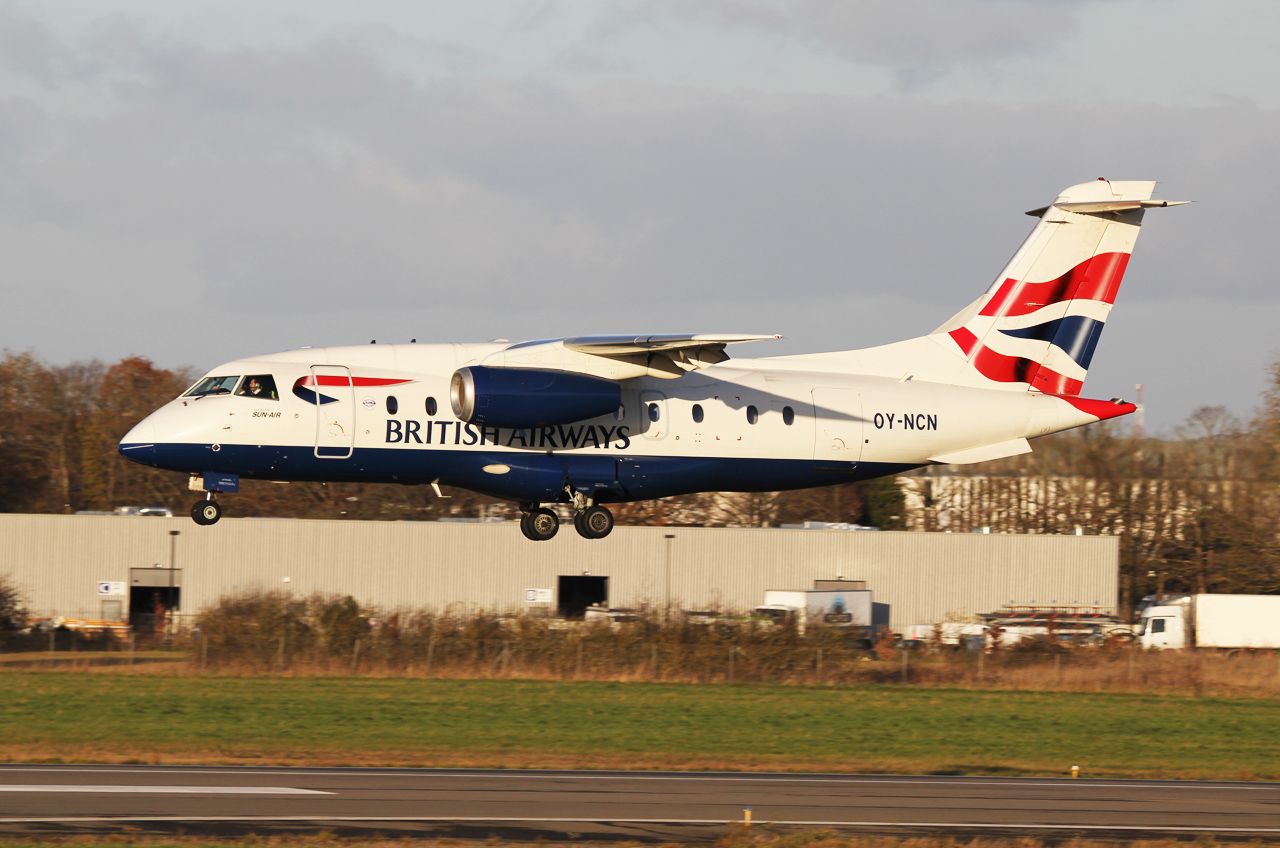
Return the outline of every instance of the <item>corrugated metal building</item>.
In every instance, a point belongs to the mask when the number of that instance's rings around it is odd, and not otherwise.
[[[212,527],[195,527],[189,520],[148,517],[0,515],[0,574],[10,574],[35,614],[112,619],[152,610],[167,599],[171,579],[179,610],[190,615],[230,591],[248,588],[282,589],[305,596],[314,592],[350,594],[363,603],[387,608],[420,607],[513,611],[535,607],[571,607],[601,597],[614,607],[745,610],[761,604],[766,589],[806,589],[817,579],[865,580],[877,603],[887,603],[892,627],[943,620],[947,615],[987,612],[1009,603],[1099,604],[1114,610],[1117,596],[1119,539],[1112,537],[911,533],[784,529],[618,528],[607,540],[583,541],[568,526],[550,543],[527,542],[513,524],[227,519]]]

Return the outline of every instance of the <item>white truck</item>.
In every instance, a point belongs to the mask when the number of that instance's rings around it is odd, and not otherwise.
[[[871,628],[873,624],[873,610],[872,591],[867,589],[815,589],[811,590],[768,590],[765,594],[765,603],[753,611],[758,617],[767,618],[778,623],[794,620],[798,631],[803,634],[806,628],[815,625],[833,626],[851,628]]]
[[[1138,641],[1141,648],[1156,649],[1204,648],[1209,649],[1280,649],[1280,595],[1197,594],[1167,598],[1143,611]]]

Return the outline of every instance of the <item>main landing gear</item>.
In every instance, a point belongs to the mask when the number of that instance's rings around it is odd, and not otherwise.
[[[574,517],[575,528],[581,537],[588,539],[599,539],[609,535],[614,526],[614,519],[611,512],[603,506],[594,505],[576,513]]]
[[[534,505],[530,505],[521,513],[520,528],[524,536],[533,541],[546,541],[554,537],[559,530],[560,520],[558,515],[549,508]],[[586,539],[599,539],[609,535],[615,525],[613,514],[606,508],[598,505],[590,505],[578,510],[574,517],[574,526],[579,535]]]
[[[525,537],[533,541],[546,541],[554,537],[559,529],[559,516],[553,511],[544,507],[539,507],[522,513],[520,524],[521,530]]]

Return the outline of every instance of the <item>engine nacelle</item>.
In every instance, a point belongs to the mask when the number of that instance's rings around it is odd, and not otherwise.
[[[621,387],[615,382],[576,373],[548,370],[470,366],[457,370],[451,379],[450,398],[454,414],[463,421],[482,426],[525,428],[570,423],[613,413],[621,406]]]

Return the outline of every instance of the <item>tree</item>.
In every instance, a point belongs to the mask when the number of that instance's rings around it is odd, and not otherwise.
[[[191,382],[191,376],[184,372],[156,368],[148,359],[131,356],[105,369],[93,393],[93,404],[83,428],[81,461],[84,469],[84,499],[89,508],[108,509],[122,504],[161,505],[179,509],[187,498],[186,480],[179,474],[146,467],[129,462],[118,454],[117,445],[127,431],[156,409],[180,394]]]

